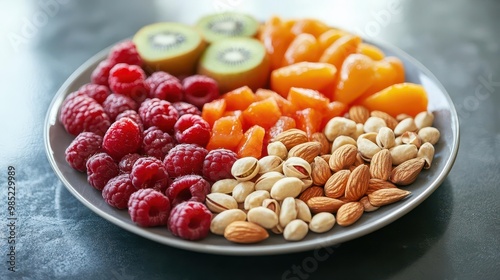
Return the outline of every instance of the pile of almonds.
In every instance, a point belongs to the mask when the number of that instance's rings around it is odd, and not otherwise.
[[[414,182],[422,169],[430,169],[434,155],[434,146],[440,138],[440,131],[432,127],[434,116],[429,112],[421,112],[413,118],[407,115],[402,115],[395,118],[381,111],[369,111],[361,106],[353,106],[346,117],[335,117],[328,122],[323,133],[316,133],[309,139],[304,131],[296,129],[287,130],[276,136],[268,146],[268,155],[260,159],[247,157],[237,160],[232,167],[233,179],[225,179],[214,183],[206,201],[207,206],[215,215],[211,223],[211,232],[220,235],[233,242],[240,243],[254,243],[267,239],[270,231],[276,234],[282,234],[286,241],[297,241],[303,239],[309,230],[318,233],[328,232],[336,223],[343,227],[354,224],[365,212],[372,212],[383,206],[399,201],[410,195],[410,191],[400,188]]]

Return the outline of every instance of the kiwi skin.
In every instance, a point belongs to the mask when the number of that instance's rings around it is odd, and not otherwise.
[[[268,84],[270,73],[270,60],[266,52],[264,52],[264,56],[262,62],[254,68],[244,72],[240,73],[231,73],[221,74],[204,67],[203,63],[204,57],[206,54],[208,49],[214,45],[210,45],[204,53],[200,59],[200,63],[198,65],[197,73],[211,77],[216,80],[219,86],[220,93],[223,94],[235,89],[246,85],[250,88],[255,92],[258,88],[265,88]]]

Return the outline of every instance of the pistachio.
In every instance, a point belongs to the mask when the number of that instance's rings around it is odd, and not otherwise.
[[[226,194],[220,193],[211,193],[206,196],[206,205],[211,212],[218,213],[223,212],[223,211],[231,209],[237,209],[238,207],[237,201],[231,196]]]
[[[268,198],[270,199],[266,199],[262,202],[262,206],[267,208],[271,210],[279,216],[279,215],[281,208],[279,202],[275,199]]]
[[[318,156],[317,155],[311,165],[312,172],[311,175],[312,183],[316,185],[324,185],[325,183],[332,174],[331,170],[328,163],[322,158]]]
[[[397,126],[395,127],[394,132],[396,136],[400,136],[401,135],[405,132],[407,131],[414,132],[418,130],[413,118],[406,118],[399,122]]]
[[[214,183],[213,184],[211,188],[211,193],[223,193],[228,194],[232,193],[233,190],[235,186],[239,183],[237,180],[233,179],[221,179],[223,180],[219,180]]]
[[[279,215],[279,225],[284,228],[291,221],[297,218],[297,212],[295,199],[292,197],[287,197],[282,201],[280,214]]]
[[[328,140],[330,141],[334,141],[338,136],[343,135],[349,135],[355,132],[356,130],[356,122],[353,121],[343,117],[334,117],[327,123],[324,129],[324,133]]]
[[[438,142],[440,137],[440,133],[438,129],[434,127],[425,127],[421,129],[420,129],[418,133],[418,134],[421,139],[423,143],[428,142],[433,145],[434,145]]]
[[[359,136],[365,133],[364,128],[364,124],[360,123],[358,123],[357,122],[355,131],[349,135],[349,136],[355,140],[357,140]]]
[[[428,169],[430,168],[434,157],[435,151],[434,147],[431,143],[427,142],[423,144],[422,145],[419,149],[417,154],[417,158],[423,158],[425,161],[423,169]]]
[[[241,181],[248,181],[255,177],[258,174],[259,170],[259,166],[258,161],[256,158],[252,157],[244,157],[235,161],[231,169],[231,173],[236,180]]]
[[[370,114],[370,116],[374,117],[378,117],[384,120],[388,128],[390,128],[392,131],[397,126],[398,122],[396,119],[387,113],[386,112],[374,110]]]
[[[268,155],[273,155],[278,157],[284,160],[286,159],[288,155],[288,151],[286,147],[283,143],[279,141],[275,141],[268,144],[267,149]]]
[[[319,213],[314,215],[311,220],[309,224],[309,228],[312,232],[319,233],[323,233],[329,231],[335,224],[335,216],[331,213],[325,212],[321,212]]]
[[[251,193],[245,198],[244,203],[244,208],[245,210],[249,210],[256,207],[261,206],[263,201],[270,198],[270,195],[268,191],[262,190],[258,190]]]
[[[303,184],[301,191],[301,192],[305,191],[305,190],[313,185],[313,182],[311,178],[303,178],[305,179],[301,179],[301,180]]]
[[[416,157],[418,152],[418,150],[416,146],[411,144],[403,144],[390,149],[390,151],[392,159],[392,164],[394,165],[398,165],[410,159],[412,159]]]
[[[286,177],[277,181],[273,186],[270,193],[271,197],[279,201],[283,200],[288,197],[294,197],[298,196],[301,192],[304,184],[301,180],[295,177]]]
[[[331,152],[332,153],[340,147],[344,145],[350,144],[355,146],[357,145],[356,140],[351,137],[343,135],[339,136],[333,141]]]
[[[376,144],[375,144],[377,133],[372,132],[374,133],[367,133],[360,136],[357,141],[358,150],[362,158],[366,161],[371,161],[372,157],[378,152],[382,149]]]
[[[382,149],[389,149],[395,146],[396,144],[394,132],[390,128],[386,127],[382,127],[378,132],[378,133],[376,137],[376,142],[378,146]]]
[[[378,117],[369,117],[364,124],[364,132],[368,133],[369,132],[374,132],[378,133],[379,130],[383,127],[387,127],[387,125],[384,120]]]
[[[288,241],[299,241],[303,239],[307,234],[309,229],[307,224],[303,221],[299,219],[298,219],[291,221],[284,229],[283,233],[283,237]]]
[[[402,142],[402,138],[403,137],[399,136],[395,138],[395,146],[398,146],[403,144]]]
[[[254,183],[250,181],[245,181],[237,184],[233,190],[232,195],[235,200],[239,203],[243,203],[248,195],[254,191],[255,189],[255,183]]]
[[[231,209],[224,211],[215,216],[211,221],[210,230],[213,233],[219,235],[223,235],[224,233],[225,228],[231,223],[235,221],[245,221],[247,217],[247,216],[244,211],[243,211],[239,209]]]
[[[278,172],[282,172],[283,161],[280,157],[272,155],[267,155],[269,156],[265,156],[258,160],[259,168],[259,174],[263,174],[274,171]]]
[[[307,204],[303,201],[299,199],[295,199],[295,202],[297,214],[297,218],[302,220],[306,222],[310,222],[312,217],[311,218],[311,213],[309,208]]]
[[[412,144],[416,146],[418,148],[420,147],[422,142],[420,138],[416,132],[412,132],[408,131],[401,135],[401,140],[403,144]]]
[[[270,191],[273,185],[279,180],[285,177],[282,173],[274,171],[272,171],[261,175],[255,182],[255,190],[263,190]]]
[[[407,114],[402,113],[402,114],[397,115],[396,118],[397,121],[400,122],[408,118],[411,118],[411,116]]]
[[[283,167],[283,172],[285,176],[290,177],[295,177],[301,179],[310,178],[311,174],[311,167],[309,163],[305,160],[299,157],[290,157],[284,162]]]
[[[276,213],[271,210],[267,208],[262,206],[258,206],[258,207],[253,208],[248,211],[247,216],[248,221],[256,224],[262,226],[262,227],[267,229],[271,229],[277,226],[278,224],[278,217]]]
[[[429,127],[432,126],[434,120],[434,116],[431,112],[425,111],[423,111],[416,115],[414,120],[416,125],[418,129],[421,129],[425,127]]]

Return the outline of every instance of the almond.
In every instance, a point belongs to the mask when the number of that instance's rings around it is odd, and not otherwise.
[[[272,142],[278,141],[283,143],[287,149],[288,150],[297,145],[300,144],[307,142],[308,140],[307,134],[303,131],[298,129],[291,129],[284,131],[279,134],[273,138]]]
[[[388,127],[393,130],[394,130],[398,123],[398,121],[393,117],[387,113],[382,111],[372,111],[369,116],[381,118],[383,120],[384,120],[387,126]]]
[[[237,243],[254,243],[262,241],[268,238],[269,236],[268,232],[262,227],[256,224],[250,222],[244,221],[236,221],[229,224],[226,228],[224,232],[224,237],[228,240]]]
[[[370,112],[366,107],[362,106],[352,106],[349,111],[349,118],[357,123],[359,123],[364,124],[366,121],[370,116]]]
[[[317,156],[311,164],[311,171],[312,169],[311,176],[314,185],[324,185],[330,177],[332,174],[328,163],[322,158],[318,156]]]
[[[357,149],[358,148],[354,145],[350,144],[347,144],[340,147],[333,152],[331,156],[329,161],[329,165],[332,170],[336,172],[349,167],[350,166],[356,161]]]
[[[370,175],[369,167],[366,165],[360,165],[354,169],[351,173],[347,182],[345,193],[345,197],[349,200],[356,201],[360,199],[365,194],[367,190],[369,185]]]
[[[312,186],[308,188],[301,193],[298,198],[303,201],[307,203],[310,198],[315,197],[320,197],[324,196],[324,191],[322,187],[316,186]]]
[[[323,132],[315,132],[317,133],[313,133],[311,137],[311,141],[315,141],[321,144],[321,150],[320,154],[322,155],[330,153],[331,149],[331,144],[326,137]]]
[[[411,192],[406,190],[404,190],[397,188],[388,188],[386,189],[379,189],[368,195],[368,198],[371,205],[378,207],[390,204],[398,201],[408,196]]]
[[[310,141],[312,142],[307,142],[299,144],[291,148],[288,153],[288,157],[299,157],[305,160],[309,163],[313,161],[315,157],[319,155],[321,151],[321,145],[320,143],[315,141]]]
[[[325,195],[328,197],[334,198],[338,198],[344,195],[347,184],[347,182],[351,173],[349,170],[339,170],[341,171],[337,172],[330,177],[327,181],[324,186]]]
[[[380,208],[379,207],[373,206],[369,201],[368,196],[364,196],[358,201],[363,205],[365,213],[366,212],[371,212],[375,211]]]
[[[369,184],[368,189],[365,194],[369,194],[377,190],[381,189],[392,188],[396,188],[396,185],[388,181],[387,181],[380,179],[372,178],[369,180]]]
[[[372,178],[375,178],[384,180],[388,180],[391,174],[392,168],[392,159],[390,151],[386,149],[383,149],[375,154],[372,159],[371,161],[370,168],[370,173]]]
[[[308,200],[307,203],[311,211],[311,213],[316,214],[316,213],[325,212],[333,213],[337,211],[344,203],[343,201],[333,198],[325,197],[316,196],[318,197],[313,197]]]
[[[425,159],[421,158],[414,158],[416,159],[411,159],[404,162],[399,165],[393,169],[390,177],[390,181],[397,185],[408,185],[414,182],[422,169],[425,163]]]
[[[340,207],[337,212],[336,219],[338,224],[342,226],[347,226],[351,225],[357,221],[362,215],[364,211],[364,209],[363,205],[359,202],[348,202]]]

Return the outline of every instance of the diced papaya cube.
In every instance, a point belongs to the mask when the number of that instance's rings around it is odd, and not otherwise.
[[[243,87],[238,88],[224,94],[223,97],[226,101],[226,110],[230,111],[237,110],[245,110],[254,100],[254,94],[252,90],[247,86],[243,86]]]
[[[262,126],[254,125],[247,130],[238,144],[236,151],[239,158],[246,157],[252,157],[259,158],[262,156],[263,142],[265,134],[265,130]]]
[[[325,110],[329,103],[329,99],[319,92],[319,91],[311,89],[292,87],[289,92],[287,99],[299,109],[299,110],[308,108],[312,108],[316,110],[321,112]]]
[[[223,117],[229,116],[233,116],[238,118],[238,119],[242,125],[243,129],[244,132],[245,130],[245,125],[243,117],[243,111],[239,110],[234,110],[236,111],[226,111],[223,115]]]
[[[328,121],[334,117],[341,116],[342,116],[346,113],[348,109],[347,105],[341,102],[337,101],[334,101],[329,103],[326,109],[322,113],[322,123],[320,129],[321,132],[328,122]]]
[[[277,103],[282,115],[291,116],[294,114],[297,109],[296,108],[291,102],[272,90],[266,89],[258,89],[255,94],[255,98],[258,102],[259,101],[269,98],[273,98]]]
[[[212,129],[211,136],[206,148],[209,150],[220,148],[225,148],[230,150],[235,151],[239,143],[243,137],[243,132],[242,125],[237,116],[229,116],[225,117],[222,117],[215,121]]]
[[[224,113],[226,109],[226,101],[223,99],[217,99],[207,103],[205,103],[202,109],[202,115],[201,113],[202,118],[208,122],[211,127],[213,127],[214,122],[223,116]]]
[[[298,110],[295,114],[296,128],[300,129],[306,132],[307,135],[310,139],[314,133],[319,132],[322,122],[322,114],[318,111],[311,108],[306,108],[308,109]]]
[[[274,125],[275,123],[282,115],[279,107],[276,101],[272,98],[268,98],[261,101],[257,101],[251,104],[247,109],[243,111],[243,118],[246,124],[250,126],[257,125],[261,126],[265,129],[267,129]]]

